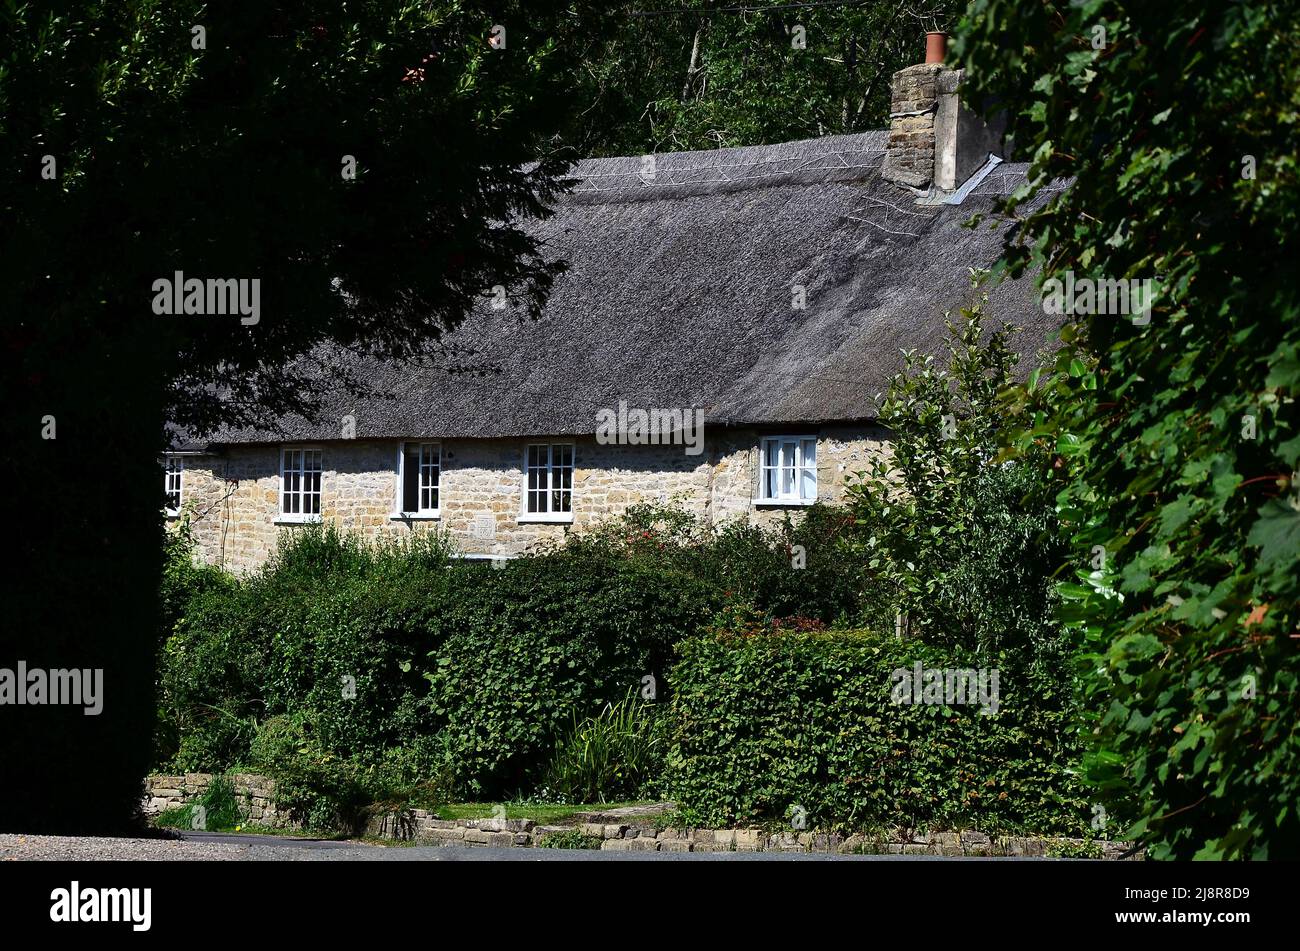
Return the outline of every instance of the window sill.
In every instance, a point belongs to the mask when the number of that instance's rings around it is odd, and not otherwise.
[[[566,524],[574,522],[573,512],[565,513],[521,513],[516,520],[520,524],[535,523]]]
[[[318,515],[287,515],[283,514],[273,519],[273,524],[278,525],[294,525],[313,524],[320,523],[323,519]]]
[[[414,521],[435,521],[441,519],[440,510],[428,510],[430,511],[412,512],[402,512],[394,513],[389,516],[390,521],[399,521],[403,522]]]
[[[179,510],[164,510],[163,512],[164,518],[170,520],[179,518],[181,514]]]
[[[817,503],[818,499],[770,499],[758,498],[753,500],[755,507],[782,508],[786,508],[809,507]]]

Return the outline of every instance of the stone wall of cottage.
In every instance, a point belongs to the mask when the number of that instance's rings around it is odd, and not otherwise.
[[[440,527],[450,532],[460,549],[469,554],[511,557],[622,512],[639,502],[675,502],[713,523],[741,518],[759,522],[779,521],[791,509],[757,505],[760,433],[729,430],[706,439],[703,453],[687,456],[682,446],[599,445],[593,437],[555,439],[575,444],[574,515],[572,523],[533,522],[521,514],[526,446],[541,439],[442,440],[439,520],[396,519],[398,441],[355,439],[316,444],[322,451],[322,521],[370,538]],[[258,567],[274,549],[279,534],[297,528],[279,520],[280,445],[240,445],[185,459],[182,504],[204,559],[238,573]],[[818,488],[820,501],[841,502],[852,474],[868,469],[873,457],[884,451],[886,433],[877,426],[823,427],[818,433]]]

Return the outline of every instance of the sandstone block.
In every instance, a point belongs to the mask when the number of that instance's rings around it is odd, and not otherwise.
[[[735,830],[735,843],[738,851],[756,851],[762,848],[764,840],[764,833],[757,829]]]

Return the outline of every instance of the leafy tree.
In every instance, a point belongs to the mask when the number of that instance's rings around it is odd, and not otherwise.
[[[458,321],[477,296],[496,284],[509,288],[522,308],[536,309],[556,269],[517,223],[521,215],[543,214],[565,165],[547,146],[565,122],[577,44],[556,41],[577,22],[599,32],[601,16],[581,2],[363,2],[140,0],[122,5],[86,0],[77,4],[0,4],[0,282],[4,317],[3,428],[6,498],[22,501],[8,526],[15,569],[5,577],[5,651],[33,667],[104,669],[104,713],[86,718],[78,707],[6,707],[0,755],[17,787],[0,795],[0,828],[103,828],[130,815],[148,764],[161,537],[159,451],[164,447],[164,419],[201,433],[220,422],[250,422],[295,406],[310,409],[318,369],[301,357],[321,341],[387,354],[405,354]],[[160,316],[154,311],[158,279],[260,280],[258,315]],[[98,778],[99,795],[83,799],[86,776]]]
[[[582,106],[567,135],[581,154],[620,155],[761,144],[883,128],[888,124],[890,76],[896,71],[919,60],[923,31],[949,26],[963,5],[955,0],[885,0],[794,8],[780,0],[760,0],[739,4],[702,0],[624,4],[604,35],[588,34],[576,95]]]
[[[1032,382],[1018,400],[1035,416],[1017,446],[1055,452],[1062,518],[1073,534],[1072,583],[1062,587],[1093,695],[1087,732],[1097,740],[1090,772],[1113,808],[1137,810],[1129,833],[1147,841],[1155,856],[1187,859],[1300,856],[1300,740],[1293,715],[1300,699],[1297,586],[1300,578],[1300,413],[1300,288],[1295,281],[1300,201],[1300,57],[1292,38],[1293,5],[1279,2],[1021,2],[976,0],[960,30],[958,52],[978,90],[1001,97],[1013,121],[1018,145],[1032,158],[1031,183],[1009,202],[1023,205],[1020,225],[1010,236],[1002,268],[1013,273],[1041,267],[1041,278],[1157,280],[1158,294],[1150,314],[1076,313],[1063,334],[1067,347],[1052,374]]]
[[[1053,622],[1051,571],[1062,554],[1048,486],[1037,467],[1024,460],[996,462],[1001,432],[1015,423],[1002,412],[999,395],[1014,384],[1018,356],[1009,345],[1010,325],[985,332],[981,304],[952,321],[947,367],[911,350],[880,405],[879,420],[891,430],[890,452],[879,457],[849,490],[850,506],[866,538],[864,555],[886,617],[906,625],[908,634],[943,647],[976,651],[989,658],[1003,656],[1051,679],[1061,676],[1062,644],[1059,628]]]

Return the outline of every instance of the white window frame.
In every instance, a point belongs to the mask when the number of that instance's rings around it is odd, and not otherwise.
[[[440,505],[442,497],[441,442],[434,440],[411,440],[399,442],[394,512],[391,518],[395,520],[440,519]],[[431,508],[420,508],[411,512],[403,507],[404,497],[406,454],[407,446],[419,445],[421,449],[421,469],[425,469],[424,454],[424,447],[431,447],[433,460],[432,465],[438,474],[438,483],[431,487],[437,494],[438,504]],[[421,480],[417,486],[417,495],[423,498],[424,483],[422,470]]]
[[[164,512],[166,517],[178,517],[184,502],[184,457],[177,454],[168,453],[163,456],[162,462],[164,471],[164,492],[167,499],[173,494],[172,481],[175,477],[175,493],[178,504],[174,507],[164,503]]]
[[[522,470],[520,522],[573,523],[576,498],[576,447],[573,442],[562,442],[528,443],[524,449]],[[548,508],[544,511],[529,511],[529,458],[532,448],[546,448],[546,466],[538,469],[545,472],[546,486],[543,497]],[[569,449],[570,484],[568,490],[558,489],[555,483],[556,471],[564,469],[555,462],[556,449]],[[556,511],[552,509],[553,496],[556,491],[567,491],[569,499],[569,511]]]
[[[323,451],[320,446],[310,445],[286,445],[281,447],[278,481],[277,504],[278,508],[275,520],[276,524],[299,524],[321,521],[323,510],[323,490],[324,478]],[[306,474],[311,471],[319,471],[319,486],[316,494],[319,496],[318,512],[286,512],[286,496],[297,495],[300,499],[300,509],[305,507],[301,502],[309,496],[303,484]],[[298,492],[285,492],[286,461],[289,453],[302,453],[300,465],[295,469],[300,479]],[[306,465],[307,453],[317,453],[320,458],[320,470],[307,470]]]
[[[759,442],[758,486],[754,502],[760,505],[805,506],[815,504],[819,489],[817,473],[817,436],[808,434],[766,435]],[[794,486],[792,491],[785,491],[781,472],[789,472]],[[769,473],[776,473],[777,493],[769,493]],[[810,480],[811,495],[805,493]],[[810,459],[807,451],[810,445],[812,450]]]

